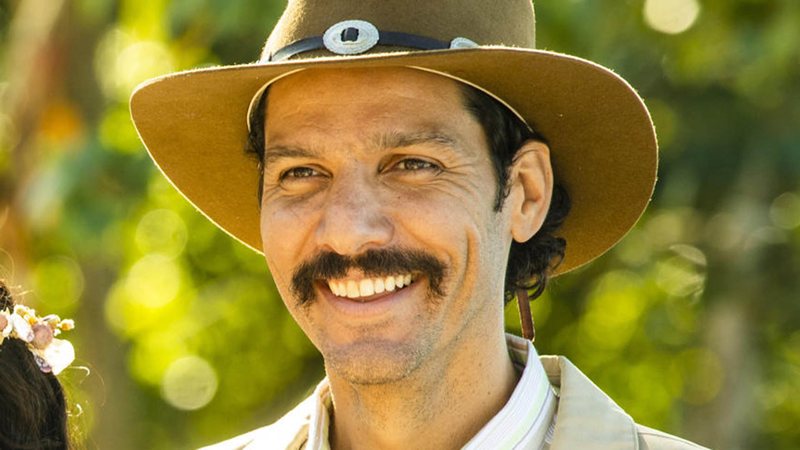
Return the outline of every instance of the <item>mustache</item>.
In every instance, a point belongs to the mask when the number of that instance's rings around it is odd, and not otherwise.
[[[440,298],[444,296],[442,284],[446,274],[446,264],[434,256],[424,251],[405,249],[371,249],[359,255],[349,256],[328,251],[320,252],[299,266],[295,271],[292,278],[291,289],[300,305],[308,304],[315,299],[314,282],[318,280],[326,280],[344,278],[350,270],[359,270],[367,277],[383,277],[406,273],[420,273],[428,278],[429,295]]]

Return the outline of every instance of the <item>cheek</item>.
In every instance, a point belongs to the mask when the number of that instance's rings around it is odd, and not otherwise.
[[[267,245],[280,248],[293,248],[296,242],[301,242],[305,237],[307,231],[315,221],[322,205],[315,199],[300,201],[289,201],[285,199],[263,201],[260,222],[262,241]],[[278,242],[277,246],[274,242]]]
[[[487,257],[491,257],[487,252],[500,231],[497,222],[496,214],[487,200],[489,196],[471,195],[455,195],[451,192],[444,193],[431,191],[421,194],[407,194],[394,197],[393,203],[400,206],[393,209],[393,221],[403,224],[402,228],[407,232],[410,237],[412,246],[423,246],[446,258],[456,282],[465,276],[464,271],[477,271],[476,263],[488,262]]]
[[[260,225],[262,240],[262,250],[273,278],[282,296],[286,298],[292,272],[302,261],[298,260],[303,249],[304,243],[308,242],[309,220],[302,220],[302,216],[290,209],[280,208],[271,208],[264,204],[262,211]]]
[[[468,291],[494,296],[502,292],[508,253],[511,240],[506,211],[496,212],[486,200],[495,191],[487,191],[487,195],[467,200],[446,202],[427,207],[414,208],[414,218],[431,234],[427,238],[447,251],[454,277],[453,282]]]

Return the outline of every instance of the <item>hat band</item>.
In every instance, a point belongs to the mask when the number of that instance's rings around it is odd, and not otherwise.
[[[326,49],[336,54],[347,55],[364,53],[377,45],[413,48],[421,50],[436,50],[478,47],[476,43],[466,38],[458,37],[448,42],[436,39],[408,33],[387,31],[380,31],[367,21],[351,20],[337,23],[328,29],[324,35],[301,39],[286,46],[271,54],[268,61],[275,62],[284,60],[305,52]]]

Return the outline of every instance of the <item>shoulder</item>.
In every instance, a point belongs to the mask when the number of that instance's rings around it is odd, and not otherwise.
[[[307,432],[307,426],[303,427],[285,427],[279,422],[272,424],[216,444],[201,448],[200,450],[243,450],[267,448],[291,450],[300,449],[306,440]],[[264,443],[269,443],[268,447],[263,447]]]
[[[701,450],[705,448],[672,435],[637,424],[629,415],[565,357],[541,357],[551,384],[559,391],[558,415],[555,424],[551,450],[570,450],[578,448],[585,450],[627,449],[632,450]]]
[[[277,421],[272,424],[206,447],[199,450],[239,450],[260,449],[264,448],[293,450],[300,449],[307,439],[309,424],[309,400],[307,399]]]
[[[253,441],[258,434],[266,432],[268,433],[271,426],[267,426],[232,438],[215,444],[203,447],[198,450],[243,450]]]
[[[636,424],[639,441],[639,450],[707,450],[706,448],[681,438],[644,426]]]

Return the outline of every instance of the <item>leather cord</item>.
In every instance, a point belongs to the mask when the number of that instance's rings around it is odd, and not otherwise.
[[[530,302],[528,292],[526,289],[518,289],[516,293],[517,302],[518,304],[523,338],[530,340],[531,342],[535,341],[535,331],[534,322],[530,307]]]

